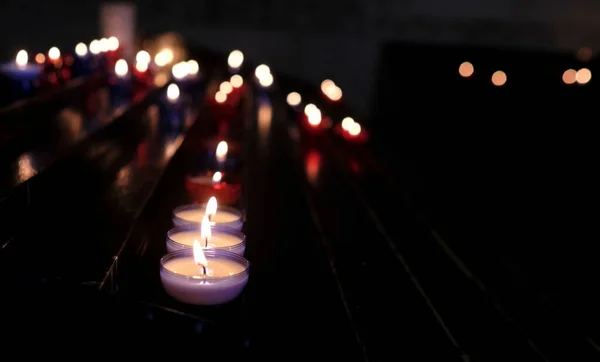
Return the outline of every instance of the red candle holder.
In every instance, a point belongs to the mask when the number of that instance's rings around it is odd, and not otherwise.
[[[185,187],[191,200],[195,203],[206,203],[213,195],[217,199],[219,204],[224,205],[235,205],[239,200],[241,193],[241,184],[238,182],[229,182],[225,181],[213,182],[214,173],[211,172],[204,175],[198,176],[186,176],[185,181]]]
[[[323,115],[320,123],[316,124],[310,123],[307,116],[303,111],[298,113],[299,120],[305,130],[306,129],[309,133],[318,134],[322,133],[328,129],[332,127],[332,119],[327,116]]]

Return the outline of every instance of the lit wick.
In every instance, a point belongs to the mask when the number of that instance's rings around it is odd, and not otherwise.
[[[200,234],[201,232],[201,237],[205,242],[205,248],[208,248],[209,239],[211,238],[211,229],[209,220],[207,216],[204,216],[204,217],[201,223]]]
[[[208,221],[211,222],[213,221],[213,218],[217,211],[217,202],[216,197],[212,196],[207,203],[206,208],[205,214],[208,218]]]
[[[193,248],[193,252],[194,260],[196,264],[199,268],[201,268],[203,275],[205,275],[206,277],[207,271],[207,265],[208,263],[206,258],[203,252],[202,247],[198,241],[194,239]]]

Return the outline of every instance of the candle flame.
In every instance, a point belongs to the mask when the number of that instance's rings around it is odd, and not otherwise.
[[[221,181],[222,179],[222,173],[220,172],[215,172],[215,173],[212,178],[212,182],[215,183],[217,183]]]
[[[208,265],[208,263],[203,251],[203,249],[201,244],[198,240],[194,240],[193,247],[193,254],[195,263],[199,266],[206,268]]]
[[[127,75],[128,71],[128,66],[127,61],[123,59],[120,59],[116,62],[115,67],[115,74],[120,77],[123,77]]]
[[[218,162],[224,162],[226,158],[228,151],[228,145],[226,141],[220,141],[216,149],[216,157]]]
[[[23,50],[21,50],[17,53],[16,60],[15,59],[17,66],[22,67],[26,66],[28,62],[28,55],[27,51]]]
[[[176,85],[178,84],[171,83],[167,88],[167,97],[170,101],[174,102],[175,101],[179,98],[180,94],[180,91],[178,86]]]
[[[61,54],[60,50],[56,47],[51,47],[48,52],[48,56],[51,60],[55,61],[59,59],[61,55]]]
[[[207,203],[205,215],[207,216],[208,220],[212,219],[216,213],[218,208],[217,201],[216,197],[212,196]]]
[[[242,64],[244,60],[244,56],[242,52],[238,50],[233,50],[230,54],[228,58],[228,65],[232,68],[239,68]]]

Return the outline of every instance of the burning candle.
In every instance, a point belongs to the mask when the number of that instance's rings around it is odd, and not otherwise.
[[[238,297],[246,285],[249,277],[249,263],[247,259],[233,252],[216,249],[204,250],[199,241],[195,240],[192,248],[186,248],[172,252],[163,257],[160,262],[161,266],[160,272],[162,284],[168,295],[181,302],[196,305],[216,305],[228,303]]]
[[[214,249],[230,251],[243,256],[245,249],[245,235],[241,232],[232,228],[205,225],[208,221],[203,219],[203,223],[199,226],[193,224],[176,227],[170,230],[167,234],[166,246],[169,253],[174,251],[193,247],[194,241],[199,240],[202,247],[206,249]],[[208,226],[208,230],[202,229]]]
[[[212,225],[223,227],[229,227],[237,230],[241,230],[243,226],[243,220],[242,213],[236,208],[225,206],[221,206],[217,207],[217,201],[215,197],[211,197],[207,203],[202,205],[194,204],[181,206],[174,209],[173,214],[173,222],[175,226],[178,226],[192,224],[200,224],[206,214]]]
[[[215,172],[212,176],[209,174],[201,176],[190,176],[186,177],[185,184],[186,189],[193,200],[201,203],[206,202],[213,196],[217,198],[221,204],[230,205],[237,203],[241,193],[241,185],[238,183],[229,183],[224,181],[222,172]]]
[[[216,159],[220,169],[222,169],[226,159],[228,151],[228,146],[227,142],[223,141],[221,141],[217,146],[215,154]]]

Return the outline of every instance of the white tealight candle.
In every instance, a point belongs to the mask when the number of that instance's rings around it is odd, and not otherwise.
[[[249,262],[241,256],[231,252],[220,250],[206,250],[202,253],[205,265],[198,264],[194,256],[195,250],[187,248],[179,250],[168,254],[161,259],[161,281],[166,292],[175,299],[188,304],[201,305],[216,305],[230,302],[240,294],[247,283],[249,274]]]
[[[208,249],[216,249],[230,251],[243,256],[245,249],[245,235],[240,231],[226,227],[211,226],[211,235],[208,241],[208,247],[205,247],[204,240],[201,236],[201,229],[199,225],[191,224],[176,227],[170,230],[167,234],[167,250],[169,253],[180,249],[193,248],[194,241],[198,240],[202,246]]]
[[[199,205],[195,204],[191,205],[184,205],[173,210],[173,222],[175,226],[191,224],[199,225],[206,214],[206,204]],[[239,231],[242,229],[243,225],[242,215],[240,211],[232,207],[224,206],[219,206],[215,214],[212,216],[210,220],[213,225],[221,227],[229,227]]]

